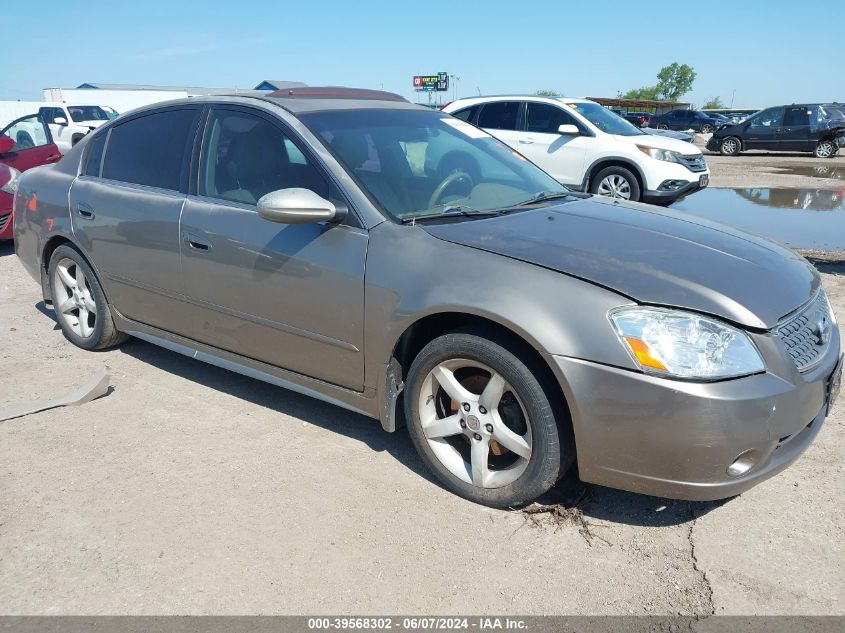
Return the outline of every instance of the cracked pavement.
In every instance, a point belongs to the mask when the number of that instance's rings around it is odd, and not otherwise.
[[[9,245],[0,245],[0,361],[5,372],[1,406],[58,395],[80,384],[106,364],[112,368],[114,392],[83,407],[51,410],[0,424],[0,612],[7,614],[320,614],[336,613],[479,614],[680,614],[706,617],[712,614],[843,614],[843,426],[845,407],[840,401],[812,446],[790,469],[736,499],[708,504],[671,501],[587,485],[583,514],[596,538],[588,542],[574,525],[535,527],[519,513],[486,509],[448,494],[428,478],[405,433],[385,434],[376,422],[287,391],[232,374],[139,341],[102,354],[84,352],[67,343],[40,302],[39,289],[18,264]],[[845,265],[826,264],[825,282],[838,315],[845,315]],[[547,502],[579,499],[585,487],[570,476],[555,488]]]

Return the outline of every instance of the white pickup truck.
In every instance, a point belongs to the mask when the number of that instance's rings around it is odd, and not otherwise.
[[[74,145],[88,133],[108,121],[118,116],[118,113],[109,107],[93,105],[68,105],[61,103],[58,103],[41,107],[38,112],[40,118],[48,124],[54,140],[60,151],[64,154]]]

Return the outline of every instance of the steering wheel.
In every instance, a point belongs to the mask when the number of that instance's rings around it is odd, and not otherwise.
[[[471,189],[473,185],[472,179],[467,172],[458,170],[451,173],[442,180],[435,189],[429,199],[428,204],[428,208],[432,208],[436,206],[446,190],[450,186],[454,183],[464,179],[470,186]]]

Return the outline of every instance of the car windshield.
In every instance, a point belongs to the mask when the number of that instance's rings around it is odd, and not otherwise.
[[[74,122],[91,121],[107,121],[111,118],[105,110],[99,106],[68,106],[68,110],[71,117]]]
[[[319,112],[300,115],[300,120],[319,137],[375,202],[396,221],[411,221],[421,216],[456,215],[463,217],[508,209],[544,194],[567,193],[567,189],[518,153],[485,132],[461,120],[438,111],[369,109]]]
[[[564,102],[566,106],[574,110],[589,121],[600,130],[609,134],[625,136],[634,136],[646,134],[623,118],[604,107],[592,102]]]

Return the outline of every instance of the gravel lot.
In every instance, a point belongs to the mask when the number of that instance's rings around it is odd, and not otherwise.
[[[845,410],[841,401],[807,453],[788,471],[729,502],[702,504],[671,501],[583,485],[570,478],[560,483],[549,500],[571,503],[581,498],[589,532],[577,524],[535,526],[520,513],[489,510],[454,497],[429,480],[405,433],[384,434],[376,421],[200,363],[136,340],[104,353],[86,353],[67,343],[8,244],[0,245],[0,353],[5,381],[0,406],[63,394],[108,364],[113,372],[113,392],[80,408],[57,409],[0,424],[0,613],[9,614],[314,614],[322,613],[513,614],[845,614],[843,573],[843,466]],[[836,311],[845,316],[845,266],[837,262],[820,264]]]

